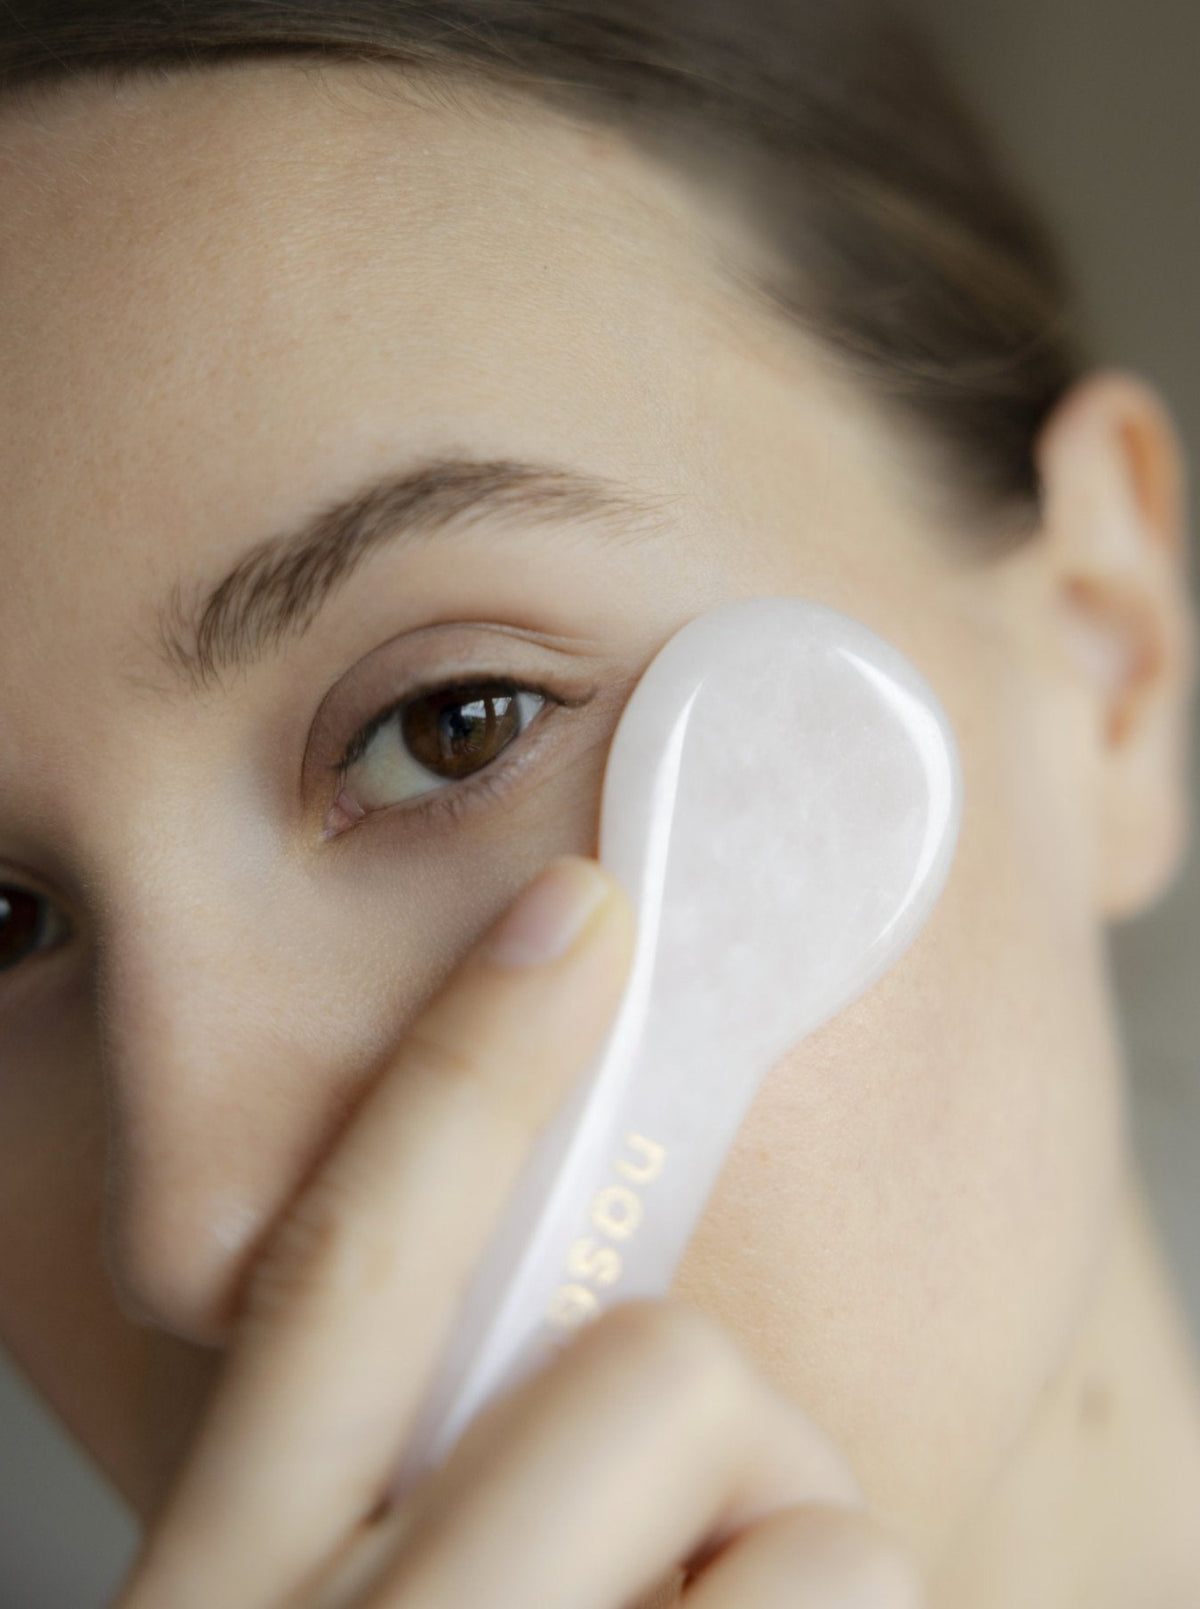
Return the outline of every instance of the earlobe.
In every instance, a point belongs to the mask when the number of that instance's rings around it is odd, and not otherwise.
[[[1187,845],[1190,696],[1195,676],[1195,624],[1187,586],[1187,537],[1183,459],[1170,416],[1153,391],[1130,375],[1101,373],[1084,381],[1064,400],[1042,434],[1038,465],[1043,487],[1043,536],[1056,607],[1055,627],[1065,662],[1084,690],[1090,710],[1096,832],[1096,901],[1099,914],[1110,920],[1132,916],[1150,906],[1176,876]]]

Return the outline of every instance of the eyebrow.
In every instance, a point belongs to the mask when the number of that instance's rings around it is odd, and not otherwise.
[[[561,466],[457,456],[430,458],[403,472],[370,483],[305,520],[298,528],[256,543],[224,577],[189,603],[177,583],[157,619],[161,655],[177,679],[198,690],[212,686],[228,670],[247,667],[306,631],[323,607],[374,551],[397,540],[420,541],[486,520],[502,523],[591,525],[607,540],[636,540],[655,531],[670,499],[650,496],[618,483]]]

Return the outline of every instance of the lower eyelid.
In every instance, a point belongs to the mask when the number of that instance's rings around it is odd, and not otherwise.
[[[470,778],[429,791],[407,807],[403,804],[368,813],[375,815],[404,811],[425,818],[440,816],[455,822],[473,808],[487,800],[503,795],[516,779],[512,774],[513,766],[505,764],[503,757],[499,757]]]

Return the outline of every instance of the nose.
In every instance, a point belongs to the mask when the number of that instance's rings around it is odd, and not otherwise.
[[[337,938],[313,918],[318,893],[301,871],[275,863],[270,877],[235,886],[188,872],[141,879],[107,902],[112,916],[98,925],[96,977],[100,1056],[109,1113],[104,1245],[116,1299],[129,1316],[205,1346],[227,1345],[240,1283],[271,1223],[333,1140],[380,1064],[390,1038],[380,1028],[381,980],[367,976],[360,958],[337,965]]]

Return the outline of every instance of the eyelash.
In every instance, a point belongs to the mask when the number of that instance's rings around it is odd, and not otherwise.
[[[506,758],[515,750],[525,747],[523,741],[553,708],[577,708],[589,702],[596,689],[571,699],[538,682],[518,682],[503,675],[482,673],[469,679],[459,677],[447,682],[429,681],[407,691],[402,698],[392,701],[358,729],[345,748],[341,759],[330,768],[335,774],[335,799],[340,791],[347,773],[364,752],[378,729],[409,704],[426,695],[490,687],[537,694],[547,702],[525,729],[494,759],[469,778],[446,784],[414,799],[370,811],[363,818],[401,813],[427,820],[436,817],[458,821],[467,810],[501,795],[513,779],[514,764]]]

